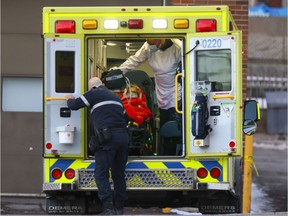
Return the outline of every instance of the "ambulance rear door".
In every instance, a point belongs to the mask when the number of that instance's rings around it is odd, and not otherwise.
[[[45,123],[44,153],[46,157],[79,157],[84,155],[84,150],[81,144],[84,142],[84,118],[83,118],[85,110],[71,111],[67,106],[65,95],[71,94],[75,96],[79,96],[82,88],[81,83],[84,79],[84,75],[82,74],[81,57],[81,38],[63,38],[50,36],[52,37],[45,37],[44,43],[45,79],[44,83]]]
[[[190,48],[196,47],[188,56],[189,66],[189,81],[190,85],[188,88],[190,93],[188,97],[189,104],[186,105],[188,109],[186,113],[188,119],[187,123],[189,126],[186,131],[188,135],[188,155],[199,156],[238,156],[242,154],[242,117],[241,113],[242,93],[242,66],[241,57],[242,53],[241,46],[241,32],[227,33],[225,35],[217,33],[205,33],[191,36],[189,40]],[[195,103],[195,96],[199,92],[206,96],[207,102],[207,114],[208,116],[206,125],[208,133],[204,140],[193,135],[193,121],[197,121],[196,116],[192,117],[193,106]],[[194,123],[194,127],[203,127],[203,125]],[[194,109],[198,108],[194,106]]]

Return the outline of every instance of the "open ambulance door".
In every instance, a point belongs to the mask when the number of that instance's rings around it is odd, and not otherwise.
[[[75,96],[79,96],[83,88],[82,84],[85,77],[82,73],[83,71],[81,50],[83,46],[81,38],[66,38],[56,37],[53,35],[45,37],[44,43],[45,55],[44,94],[44,120],[45,124],[44,145],[44,157],[83,157],[84,153],[83,145],[81,145],[85,139],[83,131],[85,123],[83,118],[85,110],[72,111],[67,107],[65,95],[71,94]]]
[[[195,35],[189,35],[187,42],[188,50],[194,48],[185,58],[188,63],[186,70],[186,92],[190,92],[186,96],[186,122],[186,142],[189,144],[187,152],[188,156],[233,156],[238,156],[242,155],[242,66],[241,57],[242,53],[241,46],[241,32],[234,32],[223,34],[218,33],[213,33],[213,35],[206,33]]]

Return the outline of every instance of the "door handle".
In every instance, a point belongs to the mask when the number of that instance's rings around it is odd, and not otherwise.
[[[45,99],[46,103],[47,101],[56,100],[68,100],[64,97],[50,97],[46,96]]]

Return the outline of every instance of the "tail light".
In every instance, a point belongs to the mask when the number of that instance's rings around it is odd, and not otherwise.
[[[65,172],[65,177],[68,179],[73,179],[75,176],[75,170],[71,169],[67,169]]]
[[[56,20],[55,32],[58,33],[75,33],[75,21],[67,20],[58,20],[57,22]]]
[[[231,148],[235,148],[236,147],[236,143],[234,141],[230,141],[229,146]]]
[[[216,30],[216,20],[212,19],[200,19],[202,20],[197,20],[196,25],[196,31],[199,32],[215,32]]]
[[[201,169],[200,167],[197,171],[197,176],[200,178],[205,178],[208,174],[207,168],[206,170],[203,166]]]
[[[51,172],[53,178],[56,179],[60,179],[62,176],[62,171],[58,168],[56,168],[52,170],[52,174]]]
[[[53,148],[52,147],[52,143],[48,142],[46,144],[46,148],[49,149]]]
[[[221,170],[217,167],[215,167],[211,169],[210,172],[211,177],[216,179],[220,177],[221,173]]]
[[[236,145],[235,141],[231,141],[229,142],[230,152],[235,152],[236,150]]]

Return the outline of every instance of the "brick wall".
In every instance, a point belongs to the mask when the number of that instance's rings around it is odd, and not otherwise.
[[[238,29],[242,30],[242,35],[243,35],[242,39],[243,47],[242,45],[243,53],[243,57],[242,55],[243,61],[243,99],[245,99],[246,95],[246,90],[247,84],[246,80],[247,74],[247,54],[248,48],[247,50],[248,38],[248,0],[171,0],[171,5],[179,6],[183,5],[228,5],[238,27]]]
[[[269,0],[268,2],[268,6],[271,7],[282,7],[282,0]]]
[[[285,5],[287,6],[287,3],[285,4],[285,1],[288,1],[286,0],[255,0],[255,3],[258,4],[266,4],[270,7],[285,7]]]

